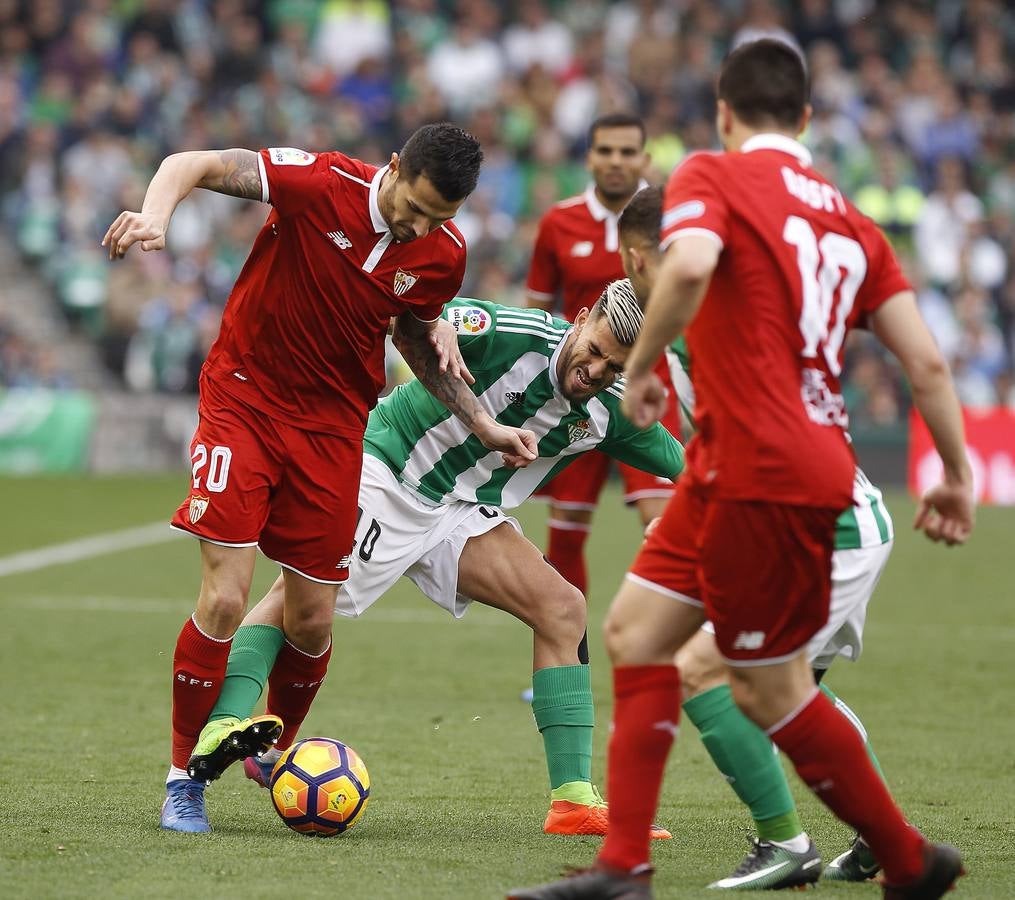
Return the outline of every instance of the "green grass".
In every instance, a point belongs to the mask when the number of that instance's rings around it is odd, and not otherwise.
[[[192,541],[181,540],[0,579],[0,724],[0,895],[7,897],[226,897],[499,898],[507,887],[545,880],[566,864],[589,861],[598,841],[547,837],[539,831],[547,803],[541,744],[519,693],[529,682],[529,637],[523,626],[494,611],[476,608],[457,624],[404,582],[360,621],[338,621],[330,675],[304,730],[349,741],[366,760],[375,786],[364,822],[342,838],[315,841],[288,832],[275,817],[265,792],[251,786],[236,766],[208,792],[215,834],[205,837],[162,833],[156,826],[168,751],[169,674],[174,641],[198,588],[197,550]],[[897,796],[912,820],[934,837],[960,845],[970,868],[957,899],[1015,897],[1015,735],[1011,698],[1015,680],[1015,583],[1012,564],[1015,511],[983,509],[972,545],[957,551],[934,547],[908,531],[911,502],[892,497],[901,535],[873,606],[863,662],[835,667],[829,682],[866,722]],[[705,898],[704,885],[729,871],[745,850],[749,821],[706,758],[691,726],[686,726],[671,761],[658,819],[674,829],[675,840],[656,846],[657,897]],[[182,476],[157,478],[8,480],[1,484],[0,554],[167,518],[186,487]],[[639,539],[635,522],[612,492],[601,507],[591,541],[593,623],[597,626]],[[849,836],[793,778],[806,826],[828,857],[846,846]],[[596,639],[593,670],[601,723],[607,719],[609,671]],[[877,897],[874,886],[825,886],[820,897]],[[534,505],[520,515],[534,540],[542,541],[544,512]],[[597,729],[596,774],[601,783],[606,729]],[[275,573],[263,564],[254,591],[265,589]]]

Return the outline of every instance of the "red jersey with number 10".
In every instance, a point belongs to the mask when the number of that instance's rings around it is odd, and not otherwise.
[[[871,220],[859,213],[835,188],[810,167],[810,154],[801,144],[785,136],[766,134],[750,138],[739,153],[693,154],[672,173],[665,190],[661,240],[663,250],[682,235],[707,235],[721,244],[722,252],[701,307],[686,333],[694,367],[698,432],[686,454],[691,477],[715,497],[845,509],[851,502],[855,461],[845,434],[848,421],[839,381],[845,333],[894,294],[910,288],[886,240]]]
[[[386,171],[336,152],[315,154],[293,148],[273,148],[259,152],[262,199],[273,206],[229,297],[218,338],[210,351],[201,375],[267,414],[300,428],[359,437],[384,381],[384,341],[389,319],[408,310],[424,321],[439,318],[445,302],[455,296],[461,286],[466,260],[465,241],[451,222],[412,242],[395,242],[378,206],[379,185]]]

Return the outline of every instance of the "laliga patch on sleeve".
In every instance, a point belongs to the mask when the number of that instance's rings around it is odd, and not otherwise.
[[[449,320],[457,333],[468,335],[477,335],[488,331],[492,325],[492,318],[489,313],[478,307],[453,307],[448,312]]]
[[[705,205],[702,201],[692,200],[681,204],[665,212],[662,218],[662,228],[666,229],[682,221],[701,217],[705,211]]]
[[[316,155],[300,149],[288,147],[282,148],[270,148],[268,151],[270,160],[274,165],[305,166],[310,166],[316,159]]]

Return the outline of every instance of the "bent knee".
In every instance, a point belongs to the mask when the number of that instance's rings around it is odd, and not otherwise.
[[[576,645],[585,632],[587,625],[587,602],[582,592],[561,578],[559,583],[549,596],[540,598],[532,617],[532,628],[545,636]]]
[[[312,607],[303,607],[295,609],[287,608],[284,617],[284,628],[286,636],[298,648],[312,652],[326,645],[332,630],[334,615],[334,599],[330,602],[318,604]]]
[[[760,726],[768,719],[768,712],[765,697],[744,669],[730,668],[730,684],[732,696],[737,706],[744,715]]]
[[[676,654],[676,663],[681,675],[681,682],[684,702],[700,694],[728,683],[727,670],[711,635],[704,631],[700,631]]]

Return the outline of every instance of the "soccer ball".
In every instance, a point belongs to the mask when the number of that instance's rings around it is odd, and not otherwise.
[[[293,830],[310,836],[327,837],[343,833],[359,821],[367,806],[370,789],[369,775],[363,762],[354,750],[339,741],[326,738],[309,738],[296,743],[281,756],[271,773],[270,788],[274,808],[285,824]]]

